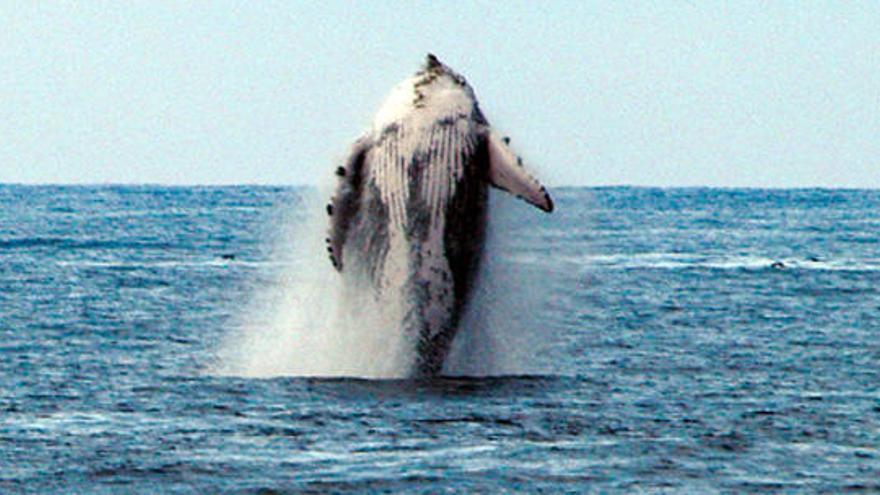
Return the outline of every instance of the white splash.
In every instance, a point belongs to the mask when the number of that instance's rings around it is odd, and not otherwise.
[[[492,376],[538,374],[555,371],[546,367],[549,349],[548,343],[554,340],[551,326],[543,321],[541,308],[552,296],[544,280],[538,280],[544,275],[543,271],[534,269],[537,265],[517,263],[507,254],[516,251],[522,243],[512,232],[511,225],[523,222],[523,215],[537,214],[532,209],[511,196],[493,191],[490,195],[489,218],[485,248],[480,275],[458,334],[454,341],[444,369],[445,374],[460,376]]]
[[[252,377],[301,376],[384,378],[406,378],[413,359],[414,347],[399,326],[401,307],[377,306],[368,288],[345,287],[327,258],[323,241],[327,227],[321,194],[307,198],[310,214],[304,219],[288,218],[277,243],[275,259],[291,262],[267,264],[279,271],[268,277],[270,282],[254,289],[252,300],[245,304],[218,353],[218,364],[208,372],[213,374]],[[544,337],[536,333],[539,300],[522,279],[523,273],[500,257],[493,257],[493,250],[503,250],[509,241],[504,225],[504,211],[499,211],[498,203],[513,203],[512,197],[493,202],[490,212],[498,222],[491,222],[482,273],[460,332],[455,341],[445,369],[446,374],[475,376],[528,373],[535,343]]]
[[[406,371],[402,358],[406,357],[406,344],[400,332],[380,321],[381,315],[389,315],[388,307],[379,312],[368,293],[349,287],[342,287],[341,278],[328,261],[323,239],[326,234],[327,222],[321,200],[325,195],[309,195],[303,199],[306,204],[297,206],[310,212],[304,219],[286,218],[272,256],[277,259],[290,259],[289,263],[277,265],[278,271],[267,276],[269,283],[254,288],[251,301],[245,304],[219,351],[219,364],[209,371],[216,374],[255,377],[290,376],[349,376],[383,378],[402,377]]]

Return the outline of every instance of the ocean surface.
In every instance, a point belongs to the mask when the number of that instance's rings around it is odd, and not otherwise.
[[[557,210],[548,216],[520,202],[493,199],[493,229],[501,240],[488,247],[496,290],[486,290],[475,302],[502,309],[463,335],[446,377],[426,380],[345,377],[339,361],[369,359],[372,355],[331,340],[306,353],[289,349],[327,322],[314,322],[285,339],[284,313],[301,314],[332,296],[307,301],[276,294],[320,294],[335,276],[323,252],[312,253],[294,232],[323,223],[315,190],[277,187],[33,187],[6,185],[0,193],[0,493],[581,493],[880,493],[880,190],[553,189]],[[275,325],[274,333],[258,334],[263,325]],[[262,307],[256,299],[283,299]]]

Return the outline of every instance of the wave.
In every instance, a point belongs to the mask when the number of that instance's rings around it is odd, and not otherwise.
[[[551,264],[555,266],[574,265],[582,267],[605,269],[663,269],[672,270],[695,269],[730,270],[748,270],[783,269],[826,271],[880,271],[880,258],[860,259],[847,258],[831,259],[785,257],[776,258],[757,255],[703,255],[668,252],[651,252],[634,254],[589,254],[553,255],[551,260],[547,255],[536,253],[528,253],[508,256],[513,263],[539,265]]]
[[[122,269],[161,268],[202,267],[219,267],[238,266],[258,268],[270,268],[274,267],[283,268],[292,266],[296,263],[273,260],[252,260],[226,259],[222,255],[215,258],[191,260],[169,260],[147,261],[96,261],[92,260],[56,261],[57,265],[67,267]]]
[[[24,238],[14,238],[0,239],[0,250],[29,249],[50,248],[76,250],[103,250],[126,249],[176,249],[184,246],[165,242],[143,241],[89,240],[60,237],[26,237]]]

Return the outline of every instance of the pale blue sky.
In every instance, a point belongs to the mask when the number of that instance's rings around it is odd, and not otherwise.
[[[350,142],[366,127],[391,87],[418,68],[428,50],[469,79],[492,123],[513,138],[514,146],[547,184],[782,187],[803,186],[880,187],[880,3],[874,2],[472,2],[84,2],[3,2],[0,11],[0,182],[50,183],[281,184],[317,183],[330,174]]]

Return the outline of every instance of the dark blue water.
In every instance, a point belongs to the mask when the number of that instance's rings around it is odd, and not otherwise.
[[[511,241],[496,258],[529,276],[522,289],[536,295],[537,339],[520,369],[493,378],[457,377],[423,381],[280,377],[258,379],[214,374],[219,349],[252,293],[264,290],[277,260],[271,244],[281,224],[307,217],[300,190],[283,188],[41,187],[0,186],[0,493],[253,493],[414,492],[779,493],[880,491],[880,192],[827,190],[569,189],[554,191],[558,211],[548,217],[519,204],[504,204],[515,213],[498,216]]]

